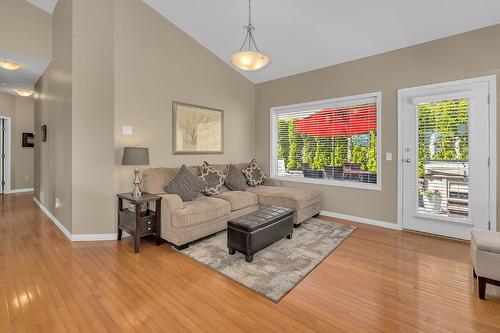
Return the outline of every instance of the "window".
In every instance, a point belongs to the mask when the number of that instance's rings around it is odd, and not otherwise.
[[[271,176],[285,180],[374,189],[380,189],[380,108],[381,92],[300,104],[271,108]]]

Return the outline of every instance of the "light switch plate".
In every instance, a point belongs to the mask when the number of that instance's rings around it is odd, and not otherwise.
[[[386,152],[386,161],[392,161],[392,153],[388,152]]]
[[[122,126],[122,134],[125,135],[129,136],[133,135],[133,130],[132,126]]]

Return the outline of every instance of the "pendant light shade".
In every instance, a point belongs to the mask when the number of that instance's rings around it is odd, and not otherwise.
[[[269,57],[263,53],[250,51],[243,51],[235,53],[231,56],[231,62],[237,67],[243,70],[248,71],[254,71],[262,68],[267,65],[269,61]]]
[[[246,36],[239,51],[235,53],[231,56],[231,61],[233,65],[242,70],[249,71],[253,71],[261,69],[269,63],[270,59],[265,53],[260,52],[256,44],[253,36],[253,32],[255,29],[251,21],[251,0],[249,0],[249,23],[243,27],[246,31]],[[247,49],[243,48],[247,47]]]

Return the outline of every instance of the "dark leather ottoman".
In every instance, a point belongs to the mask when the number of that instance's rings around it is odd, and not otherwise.
[[[245,255],[247,262],[252,262],[255,253],[285,237],[291,240],[293,231],[293,210],[280,207],[274,206],[267,208],[263,208],[258,211],[228,221],[227,235],[227,245],[229,250],[229,254],[233,255],[237,251]]]

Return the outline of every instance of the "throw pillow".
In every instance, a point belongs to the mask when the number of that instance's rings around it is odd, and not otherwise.
[[[226,177],[223,172],[217,170],[211,166],[204,160],[201,170],[201,174],[199,178],[206,183],[206,186],[202,193],[208,196],[211,196],[219,194],[222,192],[223,187]]]
[[[251,186],[254,187],[258,186],[262,184],[266,178],[266,176],[264,172],[258,165],[257,161],[254,158],[249,165],[244,169],[243,170],[243,174],[245,175],[247,183]]]
[[[195,176],[185,165],[182,165],[177,173],[169,182],[164,188],[165,192],[171,194],[176,194],[180,196],[183,201],[193,201],[201,191],[205,188],[206,184]]]
[[[245,191],[246,187],[246,179],[242,172],[235,165],[231,164],[230,164],[228,168],[227,174],[226,177],[226,184],[231,190],[236,191]]]

